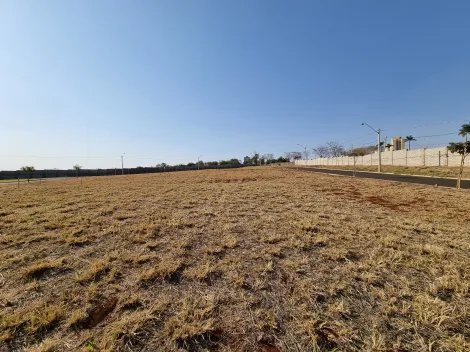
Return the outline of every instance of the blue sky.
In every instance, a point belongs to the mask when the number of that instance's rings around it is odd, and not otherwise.
[[[16,169],[29,163],[39,168],[69,168],[77,162],[87,168],[120,167],[120,154],[125,153],[126,166],[149,165],[195,161],[200,154],[205,161],[247,156],[253,151],[278,155],[286,151],[299,150],[298,143],[313,147],[326,141],[336,140],[348,146],[374,143],[376,137],[360,123],[365,122],[385,130],[383,136],[407,135],[426,136],[455,132],[462,123],[470,121],[470,1],[273,1],[269,0],[251,1],[36,1],[2,0],[0,7],[0,169]],[[420,138],[417,142],[428,147],[446,143],[452,136]]]

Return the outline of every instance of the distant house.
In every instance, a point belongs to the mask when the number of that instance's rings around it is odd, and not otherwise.
[[[405,140],[401,137],[392,137],[391,142],[392,148],[391,146],[390,150],[398,151],[396,150],[402,150],[406,149],[406,147]]]

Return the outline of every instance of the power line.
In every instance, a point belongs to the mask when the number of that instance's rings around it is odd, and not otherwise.
[[[436,135],[422,136],[418,136],[413,138],[427,138],[436,137],[443,136],[454,135],[458,133],[459,132],[450,132],[452,133],[440,134]]]
[[[460,119],[458,120],[443,121],[438,123],[428,124],[418,126],[408,127],[403,127],[399,129],[395,129],[389,130],[391,129],[381,130],[389,132],[391,131],[406,130],[420,128],[437,126],[445,124],[453,123],[458,122],[466,122],[469,120]]]

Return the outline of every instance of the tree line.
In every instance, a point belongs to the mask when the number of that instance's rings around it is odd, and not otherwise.
[[[200,160],[197,162],[190,162],[186,164],[180,164],[172,165],[165,163],[160,163],[155,166],[161,168],[170,167],[194,167],[198,166],[202,168],[206,166],[217,166],[240,165],[267,165],[275,163],[282,163],[291,161],[287,158],[282,156],[277,158],[274,157],[274,154],[270,153],[263,154],[261,155],[255,151],[250,156],[246,156],[242,162],[240,159],[234,158],[224,160],[214,161],[206,161]]]

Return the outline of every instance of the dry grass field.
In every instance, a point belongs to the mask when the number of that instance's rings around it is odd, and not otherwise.
[[[281,168],[245,169],[91,178],[83,179],[83,186],[77,179],[29,185],[0,187],[0,351],[390,351],[470,351],[470,216],[468,210],[469,191],[299,172]]]

